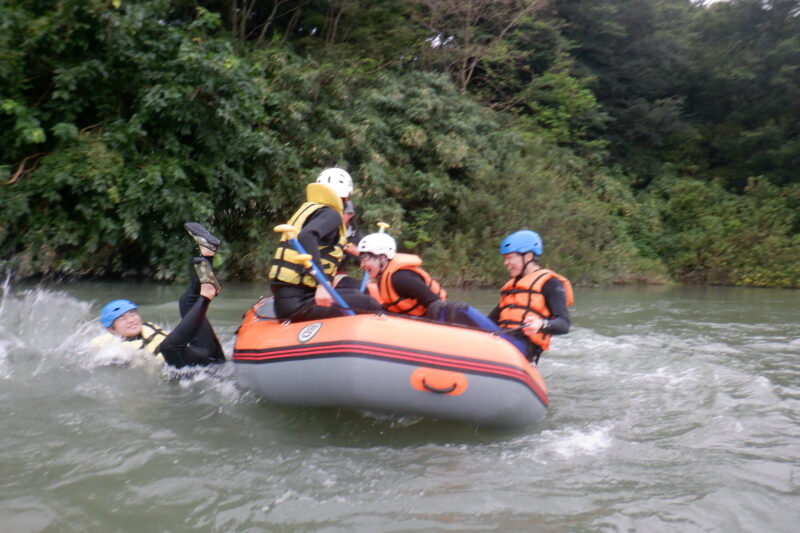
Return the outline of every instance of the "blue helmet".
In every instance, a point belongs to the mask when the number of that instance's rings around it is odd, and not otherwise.
[[[104,306],[100,313],[99,319],[101,324],[104,328],[108,328],[112,326],[114,321],[122,315],[130,310],[137,309],[137,305],[130,301],[129,300],[119,299],[110,302]]]
[[[543,253],[543,243],[538,233],[530,230],[521,230],[507,236],[502,242],[499,250],[501,255],[515,252],[522,254],[531,252],[538,256]]]

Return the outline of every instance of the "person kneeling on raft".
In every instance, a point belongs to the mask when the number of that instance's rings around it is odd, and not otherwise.
[[[369,276],[370,280],[367,287],[372,297],[380,303],[387,312],[423,317],[444,322],[454,322],[480,327],[482,326],[469,318],[469,306],[462,302],[447,301],[446,290],[421,267],[422,261],[418,255],[397,253],[396,240],[385,232],[378,232],[366,236],[359,242],[358,247],[360,266]],[[483,318],[479,311],[475,310],[475,314]]]
[[[353,190],[352,178],[345,170],[338,168],[329,168],[320,173],[315,182],[307,186],[307,199],[287,222],[297,230],[297,240],[326,277],[328,281],[332,281],[342,260],[347,239],[342,215],[344,206]],[[274,297],[276,318],[298,321],[314,320],[342,316],[346,313],[341,307],[334,303],[333,296],[296,259],[299,254],[286,239],[278,245],[269,270],[270,287]],[[342,289],[337,292],[355,313],[380,313],[383,309],[371,297],[353,289]]]
[[[199,224],[191,222],[184,226],[199,245],[201,255],[193,260],[195,271],[185,291],[179,300],[180,322],[170,333],[149,322],[143,322],[136,304],[131,301],[122,299],[110,302],[103,307],[99,317],[100,323],[108,332],[92,340],[94,346],[99,347],[107,344],[115,337],[119,337],[135,350],[145,349],[175,368],[196,365],[207,365],[224,362],[225,358],[221,345],[206,315],[210,302],[219,292],[221,288],[212,270],[211,263],[220,241]]]

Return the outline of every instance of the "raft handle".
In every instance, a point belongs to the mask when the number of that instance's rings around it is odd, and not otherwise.
[[[422,384],[428,391],[441,394],[447,394],[451,393],[456,389],[458,384],[456,382],[452,386],[445,388],[441,388],[430,386],[423,377]]]

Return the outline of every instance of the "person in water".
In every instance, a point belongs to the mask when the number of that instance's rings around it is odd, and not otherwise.
[[[226,361],[219,341],[206,315],[210,303],[222,288],[214,275],[211,263],[221,242],[198,223],[190,222],[185,224],[186,229],[199,246],[200,256],[193,259],[195,272],[179,301],[180,322],[170,333],[149,322],[143,322],[136,304],[131,301],[122,299],[110,302],[102,308],[99,318],[101,324],[108,332],[96,338],[91,342],[96,346],[102,346],[114,337],[119,337],[136,350],[143,349],[162,359],[168,364],[177,368],[196,365],[203,366]]]
[[[536,365],[541,354],[549,348],[552,335],[560,335],[568,333],[571,324],[568,309],[573,303],[573,294],[572,287],[568,279],[550,270],[542,268],[538,263],[538,258],[543,252],[543,243],[536,231],[522,230],[511,234],[502,241],[500,249],[504,265],[511,278],[501,289],[499,303],[488,316],[504,331],[503,336],[509,337],[521,349],[528,360]]]
[[[339,269],[347,242],[346,230],[342,216],[345,205],[353,190],[352,177],[342,168],[329,168],[320,173],[315,182],[307,186],[307,199],[287,222],[297,230],[297,239],[330,283]],[[285,239],[278,246],[270,266],[268,275],[274,297],[275,313],[278,318],[302,321],[342,316],[345,311],[334,302],[332,295],[308,272],[303,264],[296,262],[298,253]],[[370,297],[354,289],[340,289],[339,293],[343,300],[357,313],[374,313],[382,311],[380,305]]]

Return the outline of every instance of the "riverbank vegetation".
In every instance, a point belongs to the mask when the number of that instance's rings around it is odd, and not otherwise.
[[[387,221],[404,250],[422,255],[429,269],[447,285],[497,285],[505,276],[496,250],[503,235],[523,227],[538,230],[545,242],[544,262],[581,284],[681,282],[800,288],[800,4],[795,0],[732,0],[705,5],[687,0],[582,2],[574,0],[59,0],[4,0],[0,11],[0,262],[19,276],[138,277],[166,280],[184,276],[191,245],[181,229],[184,220],[208,221],[226,242],[226,277],[262,280],[277,239],[270,228],[285,221],[303,198],[305,185],[324,167],[339,165],[353,173],[362,230],[371,231],[377,221]]]

